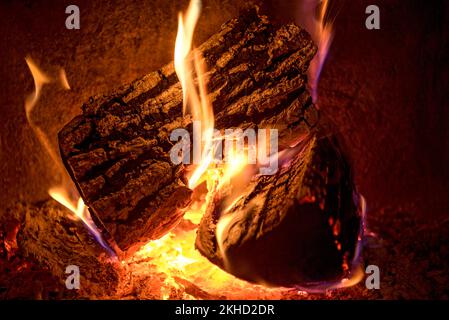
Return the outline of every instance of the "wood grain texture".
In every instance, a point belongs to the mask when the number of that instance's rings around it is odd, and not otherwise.
[[[59,142],[62,158],[80,193],[106,238],[117,243],[121,250],[133,250],[151,239],[159,238],[177,224],[182,217],[184,208],[189,204],[191,195],[183,176],[184,166],[171,164],[169,152],[173,144],[168,138],[172,130],[178,128],[191,129],[192,118],[182,114],[182,89],[174,71],[173,62],[107,96],[95,97],[83,106],[83,114],[75,118],[59,132]],[[264,16],[259,15],[257,8],[252,8],[222,26],[221,30],[199,47],[208,67],[208,92],[215,116],[215,125],[217,129],[236,127],[242,128],[273,127],[280,129],[281,141],[287,141],[301,131],[307,131],[316,114],[306,87],[307,82],[306,73],[310,61],[316,52],[316,48],[309,36],[304,30],[293,24],[275,26]]]
[[[207,209],[199,227],[196,242],[196,246],[208,259],[236,276],[249,281],[266,285],[310,288],[317,284],[330,286],[344,277],[348,277],[352,269],[361,230],[361,208],[359,202],[359,197],[352,180],[351,170],[334,139],[325,137],[318,139],[312,135],[283,159],[281,168],[275,175],[255,177],[237,201],[229,208],[228,193],[218,193]]]

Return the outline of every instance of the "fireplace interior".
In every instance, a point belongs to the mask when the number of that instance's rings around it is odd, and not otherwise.
[[[330,0],[306,13],[301,1],[276,1],[204,0],[192,42],[201,54],[207,69],[202,80],[201,60],[189,51],[195,76],[182,83],[175,53],[178,31],[178,12],[186,12],[190,1],[79,1],[81,29],[65,29],[65,4],[58,1],[19,1],[7,1],[0,5],[0,31],[3,42],[1,83],[0,174],[0,299],[449,299],[449,128],[448,93],[449,4],[441,0],[431,4],[415,1],[376,1],[381,13],[381,29],[367,30],[365,9],[370,1],[346,2]],[[212,170],[202,172],[203,179],[194,180],[195,172],[189,165],[174,165],[168,160],[170,128],[185,127],[192,133],[195,109],[187,119],[182,112],[183,101],[194,101],[196,95],[186,90],[185,83],[198,87],[201,102],[201,81],[206,79],[214,126],[218,128],[278,128],[281,167],[275,175],[255,175],[253,166],[240,170],[224,188]],[[321,21],[324,5],[333,36],[318,74],[316,62],[324,46],[310,29],[310,21]],[[365,267],[371,265],[380,267],[380,289],[369,290],[365,283]],[[80,266],[80,289],[70,290],[66,287],[67,266]]]

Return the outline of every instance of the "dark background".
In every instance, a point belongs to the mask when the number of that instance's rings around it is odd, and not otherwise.
[[[331,1],[332,12],[336,13],[335,38],[320,81],[319,102],[322,111],[333,119],[345,139],[354,163],[356,181],[373,214],[381,208],[413,205],[415,212],[435,221],[448,214],[449,143],[448,78],[449,6],[447,1],[377,1]],[[177,25],[177,11],[186,8],[188,1],[10,1],[0,3],[1,62],[0,67],[0,185],[0,207],[5,208],[19,200],[32,202],[46,198],[46,190],[57,181],[54,168],[27,124],[23,105],[25,97],[34,90],[32,78],[23,58],[29,54],[44,71],[54,75],[60,66],[65,69],[72,91],[64,91],[56,84],[46,85],[41,99],[34,111],[33,118],[50,136],[55,147],[57,131],[74,116],[80,113],[80,107],[89,96],[106,92],[158,68],[172,59]],[[203,2],[203,10],[196,34],[196,42],[200,43],[217,30],[222,23],[238,14],[238,10],[248,1],[229,1],[208,0]],[[293,20],[297,18],[297,1],[273,1],[260,1],[269,14],[280,20]],[[65,26],[65,6],[76,3],[81,9],[81,30],[67,30]],[[381,15],[381,30],[367,30],[365,26],[365,7],[370,4],[379,5]]]

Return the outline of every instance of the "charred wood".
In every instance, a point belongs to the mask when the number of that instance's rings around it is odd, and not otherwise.
[[[191,201],[191,192],[184,179],[184,166],[171,163],[169,153],[173,143],[168,139],[172,130],[178,128],[191,128],[192,118],[182,114],[182,89],[174,71],[173,62],[110,95],[93,98],[83,106],[83,112],[63,128],[59,134],[59,143],[62,158],[81,195],[105,237],[111,242],[115,241],[120,249],[131,252],[149,240],[159,238],[175,226],[183,216],[183,211]],[[198,48],[207,63],[208,96],[214,111],[216,128],[278,128],[284,142],[304,131],[308,131],[315,114],[311,99],[306,89],[307,80],[306,73],[310,61],[316,52],[316,48],[307,32],[293,24],[274,26],[254,8],[222,26],[221,30]]]

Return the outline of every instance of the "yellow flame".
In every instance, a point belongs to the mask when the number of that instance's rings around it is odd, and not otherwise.
[[[221,190],[224,186],[229,184],[231,179],[241,172],[247,164],[247,160],[248,158],[246,153],[242,149],[240,153],[232,146],[227,152],[227,156],[226,161],[224,165],[223,173],[222,173],[218,183],[217,190]]]
[[[179,226],[161,239],[149,242],[127,261],[131,265],[143,266],[138,263],[132,265],[132,261],[146,261],[150,259],[152,267],[167,276],[161,289],[161,294],[164,299],[170,298],[170,288],[177,288],[181,286],[176,279],[181,278],[190,282],[212,294],[224,295],[228,298],[235,299],[281,298],[285,288],[269,288],[259,285],[251,284],[235,277],[211,263],[195,249],[196,229],[209,203],[218,192],[226,193],[225,209],[217,223],[216,236],[218,245],[226,265],[226,254],[223,247],[223,240],[226,230],[235,217],[229,211],[239,200],[239,191],[245,187],[250,175],[249,170],[244,170],[248,162],[246,153],[232,147],[226,151],[225,163],[217,164],[213,161],[213,148],[216,139],[213,134],[214,116],[212,107],[208,100],[206,86],[207,79],[205,63],[199,52],[192,48],[192,41],[195,27],[200,14],[201,1],[192,0],[185,14],[179,13],[178,30],[175,48],[175,70],[180,81],[183,92],[183,112],[191,114],[192,120],[201,122],[202,148],[203,152],[201,160],[188,177],[189,187],[193,189],[203,182],[207,184],[207,192],[204,198],[193,204],[185,214],[184,218],[194,225],[186,230]],[[315,25],[317,34],[321,39],[319,45],[321,51],[314,74],[319,74],[319,68],[330,44],[332,32],[330,25],[324,24],[327,1],[325,1],[318,18],[319,24]],[[358,282],[361,275],[359,270],[349,278],[335,284],[335,288],[350,286]],[[238,181],[231,186],[230,181],[238,175]],[[254,205],[260,205],[256,199]],[[232,191],[228,192],[229,187]]]
[[[35,90],[25,101],[25,109],[27,121],[35,133],[40,142],[53,161],[57,168],[58,173],[62,177],[62,181],[59,186],[50,188],[48,191],[49,195],[55,200],[71,211],[76,219],[80,219],[100,243],[104,247],[109,250],[108,246],[103,241],[99,231],[92,220],[87,207],[79,195],[74,197],[79,199],[74,202],[71,198],[70,194],[77,194],[76,190],[68,177],[57,152],[52,146],[48,137],[41,128],[34,123],[31,115],[34,108],[39,99],[43,86],[53,81],[50,77],[45,74],[34,62],[30,57],[26,57],[26,62],[30,70],[34,80]],[[59,80],[64,89],[70,89],[70,87],[64,69],[60,69]]]
[[[66,73],[64,69],[60,69],[59,76],[59,78],[60,82],[64,89],[70,90],[71,89],[68,81]]]
[[[183,93],[183,113],[189,112],[193,120],[201,122],[202,149],[206,150],[202,156],[202,160],[189,177],[189,187],[194,188],[206,180],[209,191],[204,201],[196,207],[191,207],[184,217],[193,223],[198,224],[212,196],[212,191],[217,191],[228,185],[230,180],[241,172],[247,162],[246,156],[230,149],[225,164],[221,166],[213,166],[213,138],[214,116],[212,107],[208,100],[206,87],[207,77],[205,62],[198,51],[192,49],[193,35],[201,10],[201,0],[192,0],[185,14],[179,12],[179,21],[174,56],[175,70],[181,84]],[[151,264],[160,272],[164,273],[167,277],[161,290],[163,298],[170,298],[170,288],[179,287],[176,276],[189,281],[209,292],[235,299],[248,298],[280,298],[284,288],[268,288],[238,279],[211,263],[195,249],[196,228],[182,231],[179,227],[160,239],[149,242],[123,264],[151,257]],[[67,184],[49,189],[50,196],[71,211],[75,217],[83,222],[101,243],[101,237],[91,218],[87,207],[79,195],[77,201],[71,201],[72,190]],[[36,132],[40,140],[61,170],[65,172],[57,154],[51,147],[45,134],[32,123],[30,114],[39,98],[43,85],[52,81],[27,57],[27,63],[32,73],[35,84],[35,91],[26,101],[25,108],[28,121]],[[320,24],[317,34],[322,35],[319,46],[323,53],[318,53],[319,62],[317,71],[322,64],[323,56],[328,49],[332,36],[330,25]],[[218,236],[221,240],[221,235],[231,217],[229,214],[217,227]],[[70,89],[64,69],[59,73],[59,80],[65,89]],[[357,275],[348,280],[342,281],[341,286],[356,283],[361,274]],[[327,6],[327,0],[321,10],[319,20],[323,23]],[[230,200],[229,208],[237,201],[239,197]],[[313,72],[319,75],[319,71]]]
[[[196,187],[210,176],[208,180],[215,180],[217,172],[205,173],[211,170],[214,158],[214,116],[213,109],[208,99],[206,85],[207,79],[205,62],[200,53],[194,49],[192,53],[192,44],[194,31],[201,11],[201,1],[197,0],[192,0],[185,14],[179,13],[178,22],[178,33],[176,39],[174,59],[175,70],[181,84],[183,93],[183,112],[190,112],[192,116],[192,120],[200,123],[201,141],[200,155],[201,161],[191,173],[188,179],[189,185],[192,189]],[[231,177],[239,172],[243,167],[246,162],[244,157],[239,155],[235,155],[228,160],[228,164],[221,170],[223,177],[219,180],[221,185]],[[195,81],[194,73],[198,79]]]
[[[139,261],[145,261],[149,256],[152,260],[148,263],[159,272],[165,274],[167,277],[161,289],[162,299],[170,299],[170,288],[178,288],[183,285],[177,282],[176,277],[189,281],[208,293],[213,295],[236,299],[267,298],[275,299],[280,298],[282,293],[286,289],[280,288],[269,288],[258,285],[248,283],[233,276],[213,264],[209,261],[196,250],[194,245],[196,236],[196,230],[184,231],[180,231],[176,229],[160,239],[152,241],[147,244],[138,251],[132,258],[129,265],[133,265],[131,261],[137,261],[134,271],[139,268]],[[139,271],[143,273],[148,272],[148,268],[145,268]]]
[[[55,164],[59,165],[59,158],[57,154],[51,146],[50,142],[47,136],[33,121],[31,116],[33,109],[38,101],[40,97],[43,86],[51,82],[51,79],[42,71],[41,71],[30,57],[26,57],[25,59],[28,66],[32,75],[34,82],[35,89],[33,93],[28,96],[25,101],[25,110],[27,121],[42,145],[47,152]]]
[[[35,90],[25,101],[25,109],[27,118],[30,123],[32,121],[30,116],[31,112],[38,100],[40,96],[41,91],[44,84],[50,83],[50,80],[47,75],[42,72],[36,65],[30,57],[26,57],[25,59],[28,66],[32,74],[34,82]]]
[[[190,3],[185,16],[180,11],[178,18],[178,30],[175,45],[174,63],[176,72],[182,86],[183,92],[183,111],[184,113],[189,99],[197,100],[196,89],[192,90],[193,82],[191,65],[188,60],[188,56],[191,50],[194,31],[201,11],[201,1],[197,0],[192,0]],[[194,100],[196,107],[198,102]]]
[[[67,192],[66,188],[61,186],[57,187],[53,187],[48,190],[49,195],[55,200],[71,211],[75,216],[76,218],[80,219],[93,234],[97,239],[102,237],[101,236],[92,220],[88,211],[88,207],[84,203],[81,197],[79,197],[76,206],[70,199],[70,197]]]
[[[179,13],[178,30],[175,47],[175,70],[181,84],[183,93],[183,112],[191,112],[193,122],[197,120],[200,125],[201,141],[195,141],[201,144],[200,153],[201,161],[192,172],[189,178],[189,188],[195,188],[201,181],[201,177],[211,164],[213,159],[213,152],[214,116],[212,108],[207,97],[206,80],[206,69],[204,60],[201,55],[197,50],[191,52],[194,30],[200,14],[201,8],[201,1],[197,0],[192,0],[185,14]],[[197,86],[195,82],[194,72],[197,77]]]
[[[199,223],[214,192],[226,184],[230,179],[241,171],[246,161],[245,157],[230,150],[226,164],[219,166],[215,166],[213,161],[214,129],[214,115],[212,107],[208,99],[206,85],[207,81],[205,61],[197,50],[192,49],[193,33],[201,10],[201,2],[197,0],[192,0],[185,14],[179,13],[178,30],[175,48],[175,69],[183,90],[183,111],[191,114],[193,121],[198,121],[201,125],[201,160],[190,174],[189,181],[189,187],[193,189],[206,180],[208,191],[205,198],[200,204],[193,205],[185,214],[185,219],[195,224]],[[234,277],[211,263],[195,249],[196,227],[190,230],[174,231],[157,240],[151,241],[139,250],[131,259],[133,260],[151,258],[151,264],[155,266],[157,270],[167,275],[164,285],[178,288],[175,277],[179,277],[201,286],[205,290],[211,290],[221,294],[223,289],[229,290],[229,294],[246,289],[245,293],[252,292],[269,292],[273,290],[250,284]],[[168,298],[167,289],[163,292],[163,298]]]

